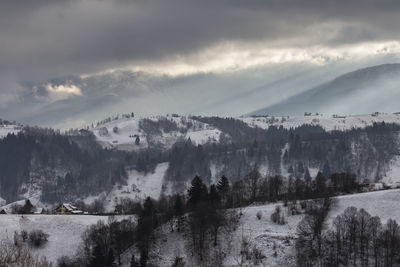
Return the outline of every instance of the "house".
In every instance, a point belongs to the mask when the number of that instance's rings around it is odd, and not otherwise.
[[[83,211],[78,209],[78,208],[69,203],[62,203],[62,204],[58,206],[55,210],[55,213],[59,215],[72,214],[83,214]]]
[[[35,208],[32,213],[35,214],[45,214],[45,209],[43,208]]]

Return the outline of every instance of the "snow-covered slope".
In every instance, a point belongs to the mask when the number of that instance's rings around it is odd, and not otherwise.
[[[32,253],[42,256],[46,256],[51,262],[55,263],[58,258],[65,255],[68,256],[73,256],[81,242],[81,235],[89,226],[96,223],[100,220],[107,222],[108,217],[104,216],[76,215],[0,215],[0,241],[8,240],[13,242],[14,230],[19,232],[22,230],[30,231],[39,229],[50,235],[49,236],[48,241],[42,248],[34,249]]]
[[[272,116],[258,117],[244,117],[238,118],[252,127],[258,127],[263,129],[267,129],[271,126],[275,126],[277,127],[281,126],[288,129],[291,128],[295,128],[306,124],[320,126],[327,131],[340,130],[342,131],[357,128],[364,128],[378,122],[393,123],[400,124],[400,113],[392,114],[387,114],[375,113],[377,114],[356,115],[344,116],[330,117],[322,115],[298,116],[290,116],[276,117]]]
[[[242,238],[247,238],[249,246],[258,248],[266,257],[259,266],[292,266],[295,258],[294,246],[297,225],[304,215],[287,216],[283,208],[288,223],[284,225],[277,225],[270,220],[270,216],[276,205],[283,205],[276,203],[243,208],[238,229],[232,234],[220,237],[227,247],[223,249],[226,254],[225,262],[226,266],[238,266],[240,259],[238,255]],[[108,217],[104,216],[74,215],[0,215],[0,240],[13,240],[14,231],[40,229],[49,234],[49,241],[44,247],[34,250],[34,254],[44,255],[54,262],[61,256],[65,255],[72,256],[76,251],[81,241],[81,234],[90,226],[100,220],[107,221]],[[381,217],[383,223],[390,218],[400,221],[400,214],[396,211],[400,198],[400,189],[348,195],[337,197],[338,201],[328,216],[328,222],[337,215],[343,212],[347,207],[352,206],[363,208],[372,215],[377,215]],[[182,234],[176,232],[171,232],[169,223],[162,228],[159,239],[158,244],[154,246],[156,257],[152,259],[159,266],[171,266],[175,256],[184,257],[188,266],[196,266],[187,250],[188,246],[187,242]],[[261,219],[257,219],[257,212],[261,212]]]
[[[386,190],[364,193],[358,194],[348,195],[337,197],[338,201],[329,214],[329,218],[331,219],[335,217],[344,211],[348,206],[353,206],[359,209],[363,208],[369,213],[374,216],[379,216],[384,224],[389,218],[394,219],[398,222],[400,222],[400,214],[398,211],[398,206],[400,202],[400,189],[395,189],[393,190]]]
[[[162,190],[164,174],[168,168],[168,163],[162,163],[158,164],[154,172],[146,174],[139,172],[135,170],[128,170],[128,177],[126,185],[115,185],[113,189],[106,197],[105,202],[106,210],[113,211],[115,207],[115,201],[119,198],[124,198],[126,197],[135,200],[142,200],[146,198],[146,197],[150,197],[154,199],[158,199],[160,195]],[[91,201],[89,198],[87,202]]]
[[[265,257],[259,266],[295,266],[295,252],[294,248],[296,235],[297,226],[304,215],[294,215],[288,216],[286,208],[284,208],[282,203],[246,207],[241,210],[243,214],[240,219],[239,225],[236,231],[232,234],[221,236],[221,242],[226,243],[223,252],[227,254],[224,262],[225,266],[254,266],[251,262],[247,262],[243,265],[239,265],[240,259],[238,255],[240,251],[240,245],[242,238],[247,239],[250,248],[256,247],[263,253]],[[400,189],[396,189],[342,196],[337,197],[336,204],[328,215],[328,224],[331,223],[332,219],[345,210],[348,206],[354,206],[359,209],[363,208],[372,215],[378,215],[384,224],[390,218],[400,221],[400,213],[396,211],[400,198]],[[196,266],[196,264],[187,250],[188,244],[183,235],[176,232],[171,232],[169,225],[166,225],[161,234],[159,243],[155,246],[157,258],[154,262],[159,266],[171,266],[175,257],[179,256],[184,258],[186,263],[190,266]],[[272,222],[270,218],[275,209],[276,205],[281,205],[287,222],[285,225],[279,225]],[[257,212],[261,213],[261,219],[257,219]]]
[[[207,142],[218,142],[220,137],[221,131],[207,124],[182,116],[173,115],[165,117],[159,116],[144,118],[132,117],[125,117],[112,120],[108,122],[99,124],[100,125],[90,130],[93,132],[97,139],[104,147],[115,148],[123,150],[137,150],[148,147],[151,145],[160,145],[166,148],[171,147],[174,143],[180,139],[186,139],[190,138],[193,143],[198,144],[203,144]],[[150,120],[155,123],[162,121],[166,121],[174,125],[174,129],[166,131],[160,127],[151,132],[150,130],[140,126],[146,120]],[[140,143],[135,143],[137,136]]]

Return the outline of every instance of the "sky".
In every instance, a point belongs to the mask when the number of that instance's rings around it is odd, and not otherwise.
[[[353,70],[379,64],[399,62],[400,48],[400,15],[400,2],[395,0],[253,0],[89,0],[1,0],[0,5],[0,117],[25,123],[65,128],[85,125],[113,114],[133,112],[143,116],[171,113],[237,116],[271,105]]]

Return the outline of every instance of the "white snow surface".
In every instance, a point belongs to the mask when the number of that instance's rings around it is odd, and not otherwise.
[[[39,229],[50,235],[49,236],[48,241],[42,248],[33,249],[33,253],[39,256],[45,256],[55,264],[58,258],[62,256],[73,256],[81,243],[81,235],[90,225],[95,224],[100,220],[107,222],[108,217],[104,216],[78,215],[0,215],[0,239],[13,242],[14,230],[19,232],[22,230],[30,231]]]
[[[282,203],[272,203],[263,205],[246,207],[241,210],[243,214],[240,218],[239,226],[233,234],[220,236],[220,242],[224,243],[224,252],[228,254],[223,266],[238,266],[238,251],[242,237],[247,238],[251,247],[256,247],[262,251],[266,257],[259,266],[293,266],[295,258],[294,246],[295,242],[297,225],[304,215],[287,216],[286,209],[282,208],[288,223],[284,225],[277,225],[270,220],[270,216],[276,205],[282,205]],[[49,241],[44,247],[32,250],[36,255],[48,257],[53,263],[62,255],[73,256],[81,242],[81,234],[90,226],[100,220],[107,222],[108,217],[104,216],[76,215],[0,215],[0,240],[13,240],[14,231],[40,229],[49,234]],[[331,211],[328,216],[328,222],[341,213],[349,206],[354,206],[358,208],[363,208],[372,215],[380,216],[383,223],[390,218],[400,221],[400,213],[396,212],[400,199],[400,189],[395,189],[341,196],[337,197],[338,201]],[[198,266],[187,250],[188,244],[183,235],[179,233],[170,231],[170,224],[161,227],[158,242],[154,247],[156,256],[151,260],[159,266],[170,266],[176,256],[184,257],[188,266]],[[259,221],[256,216],[258,211],[262,216]],[[126,216],[118,216],[118,218],[126,218]]]
[[[21,131],[21,126],[17,125],[6,125],[0,124],[0,139],[2,139],[8,135],[9,134],[16,134]]]
[[[389,184],[393,183],[400,182],[400,156],[397,156],[397,155],[393,157],[389,163],[388,170],[385,174],[382,179],[382,181],[387,183]]]
[[[267,129],[271,126],[275,126],[277,127],[281,126],[288,129],[291,128],[295,128],[306,124],[311,125],[320,126],[327,131],[339,130],[344,131],[359,128],[364,128],[380,122],[400,124],[400,114],[388,114],[378,113],[376,114],[354,115],[346,116],[332,117],[321,115],[299,116],[290,116],[276,117],[272,116],[258,117],[244,117],[238,118],[252,127],[258,127],[263,129]]]
[[[155,121],[165,119],[175,123],[179,129],[186,129],[183,132],[179,131],[164,132],[160,135],[157,135],[144,132],[139,126],[141,118],[139,117],[122,118],[105,123],[91,129],[97,139],[104,147],[115,148],[122,150],[140,150],[149,146],[149,141],[160,144],[166,148],[170,148],[174,143],[180,139],[186,139],[190,138],[194,144],[203,144],[207,142],[218,142],[220,137],[221,131],[212,126],[189,118],[185,116],[168,116],[164,117],[158,116],[155,116],[146,118]],[[140,141],[139,145],[135,145],[136,136],[139,136]],[[182,122],[190,122],[192,126],[189,128]]]
[[[113,211],[115,207],[115,202],[116,198],[122,197],[126,197],[132,199],[138,200],[142,200],[148,197],[158,199],[161,193],[163,184],[163,180],[166,170],[168,169],[169,163],[161,163],[156,166],[154,173],[149,173],[145,174],[137,171],[133,169],[127,171],[128,173],[127,185],[115,185],[111,192],[107,195],[106,200],[106,210]]]
[[[363,208],[364,209],[373,216],[379,216],[384,224],[389,218],[394,219],[400,224],[400,212],[398,212],[398,206],[400,202],[400,189],[393,189],[391,190],[384,190],[372,192],[341,196],[336,198],[340,201],[338,201],[329,214],[329,218],[332,219],[344,211],[348,206],[353,206],[359,209]]]

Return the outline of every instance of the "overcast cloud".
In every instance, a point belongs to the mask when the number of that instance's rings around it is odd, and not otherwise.
[[[151,75],[157,76],[157,85],[150,88],[163,88],[160,75],[166,74],[172,76],[206,74],[219,75],[234,71],[241,72],[247,69],[294,62],[299,64],[321,66],[336,64],[337,60],[360,62],[360,67],[364,67],[366,56],[380,62],[392,60],[400,53],[400,16],[400,2],[395,0],[350,0],[344,1],[324,0],[262,0],[256,1],[234,0],[140,0],[136,1],[120,0],[109,1],[103,0],[27,0],[23,1],[3,0],[0,4],[0,103],[3,114],[10,116],[12,108],[25,109],[21,114],[31,113],[38,108],[43,111],[37,115],[46,113],[45,107],[59,101],[100,96],[94,92],[96,88],[81,88],[65,77],[87,77],[101,73],[108,73],[120,69],[144,73],[147,81]],[[125,86],[123,91],[143,91],[143,80],[141,88]],[[231,89],[235,92],[248,89],[257,84],[242,84],[243,88]],[[200,90],[187,81],[185,90]],[[106,92],[103,87],[101,97],[109,96],[116,92]],[[63,84],[48,82],[60,78]],[[293,73],[279,73],[283,78]],[[14,117],[24,121],[24,114]],[[172,78],[168,76],[164,81],[168,84]],[[222,86],[209,87],[217,91]],[[142,101],[155,100],[149,96]],[[37,123],[48,120],[36,118]],[[184,113],[188,110],[177,110]]]

